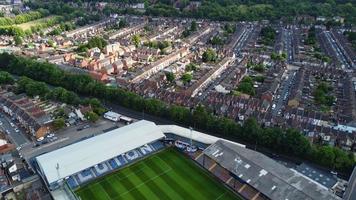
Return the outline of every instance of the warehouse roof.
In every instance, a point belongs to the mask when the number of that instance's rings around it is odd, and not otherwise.
[[[50,184],[64,178],[107,160],[151,142],[164,137],[164,135],[155,123],[143,120],[126,126],[125,126],[79,142],[36,157],[37,162],[41,170],[44,174],[49,184]]]
[[[340,199],[334,195],[323,186],[294,170],[287,168],[268,157],[260,153],[220,140],[204,150],[204,153],[245,182],[252,186],[271,199],[296,200],[321,199],[327,200],[336,199]]]

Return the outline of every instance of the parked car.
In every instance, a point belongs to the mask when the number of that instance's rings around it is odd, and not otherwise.
[[[20,129],[16,128],[14,129],[17,134],[19,131],[19,130]]]
[[[40,142],[44,140],[44,137],[41,137],[36,140],[39,142]]]
[[[54,137],[54,133],[51,133],[46,136],[49,138],[50,138]]]

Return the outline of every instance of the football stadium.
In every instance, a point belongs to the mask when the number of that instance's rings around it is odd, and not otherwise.
[[[157,125],[151,121],[142,120],[132,124],[106,132],[36,157],[36,168],[55,199],[107,200],[124,199],[135,200],[150,199],[200,199],[212,200],[249,199],[257,200],[272,199],[322,199],[329,200],[338,198],[333,194],[327,188],[295,170],[287,168],[283,165],[260,153],[247,149],[244,145],[175,125]]]

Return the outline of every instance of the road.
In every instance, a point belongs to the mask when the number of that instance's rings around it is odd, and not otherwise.
[[[29,160],[37,156],[57,149],[74,143],[103,133],[116,128],[126,125],[122,123],[116,123],[106,120],[102,119],[95,123],[96,124],[91,124],[89,128],[84,129],[80,131],[76,130],[80,127],[83,127],[85,123],[75,126],[71,126],[63,129],[55,133],[56,140],[52,142],[35,147],[34,144],[30,143],[23,145],[20,151],[21,155],[27,160]]]
[[[21,129],[19,129],[19,132],[16,132],[14,127],[11,126],[10,123],[11,122],[15,124],[6,114],[2,113],[1,114],[0,120],[2,124],[0,127],[3,131],[3,132],[7,134],[6,131],[7,129],[9,133],[8,135],[12,141],[16,146],[22,146],[30,143],[31,142],[25,135],[26,133]]]
[[[293,62],[294,58],[293,48],[292,39],[293,41],[292,31],[290,29],[282,28],[282,32],[283,44],[284,52],[288,53],[287,54],[287,62],[289,63]]]
[[[325,37],[327,41],[328,46],[333,50],[334,54],[333,56],[336,56],[337,60],[345,67],[349,69],[351,69],[351,65],[348,63],[346,58],[344,54],[344,50],[343,50],[341,45],[335,40],[330,31],[323,31],[322,33]]]
[[[295,79],[295,74],[297,73],[293,70],[287,70],[283,75],[284,78],[282,78],[283,81],[277,92],[277,97],[275,97],[273,101],[273,105],[275,105],[275,109],[274,107],[271,112],[273,117],[279,115],[286,104],[287,103],[290,92],[290,90]]]

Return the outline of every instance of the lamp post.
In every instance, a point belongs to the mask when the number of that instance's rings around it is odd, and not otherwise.
[[[189,127],[190,131],[190,145],[192,149],[192,134],[193,128],[191,127]]]

